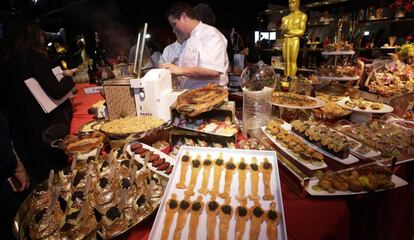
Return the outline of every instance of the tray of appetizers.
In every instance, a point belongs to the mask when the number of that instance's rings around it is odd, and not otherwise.
[[[272,95],[270,102],[273,105],[286,108],[303,109],[310,109],[322,107],[325,103],[320,99],[318,99],[313,97],[287,92],[273,92]]]
[[[228,116],[224,121],[214,119],[192,118],[187,118],[181,115],[182,116],[177,116],[173,119],[172,124],[174,126],[189,130],[221,136],[225,136],[230,137],[235,135],[238,131],[237,125],[232,122]]]
[[[377,165],[366,166],[361,168],[339,173],[334,173],[331,171],[326,171],[323,175],[318,178],[312,178],[304,189],[311,195],[316,196],[337,196],[361,194],[372,192],[387,190],[404,186],[408,184],[405,180],[393,174],[389,168]]]
[[[327,156],[331,159],[341,163],[347,165],[355,163],[360,160],[350,153],[349,141],[347,137],[328,127],[320,123],[313,121],[307,121],[295,120],[290,123],[285,125],[286,130],[288,130],[301,137],[309,146],[313,148],[319,152]]]
[[[123,149],[116,149],[105,155],[99,155],[85,159],[74,159],[70,167],[56,173],[52,171],[47,182],[41,184],[33,191],[20,207],[14,220],[14,231],[18,239],[96,239],[97,233],[104,239],[109,239],[124,233],[151,215],[158,207],[165,188],[166,183],[161,176],[149,170],[147,166],[129,158]]]
[[[273,143],[294,160],[311,170],[316,170],[326,168],[327,164],[323,160],[324,156],[312,148],[299,137],[292,133],[287,131],[283,125],[278,125],[271,121],[266,127],[262,127],[262,130],[265,134]]]
[[[344,108],[352,110],[352,111],[370,113],[388,113],[394,111],[393,107],[389,106],[389,105],[378,102],[374,102],[363,99],[362,98],[358,99],[351,99],[348,97],[346,97],[336,102],[338,103],[337,104]]]
[[[287,239],[277,161],[275,151],[240,150],[193,147],[182,147],[177,157],[177,162],[167,187],[150,234],[149,239],[267,239]]]
[[[398,164],[404,162],[414,160],[414,144],[412,140],[414,136],[414,129],[407,129],[389,122],[382,120],[373,120],[366,123],[358,124],[352,124],[345,122],[338,123],[334,129],[360,142],[381,153],[382,157],[387,158],[397,157],[396,163]]]
[[[135,160],[142,164],[145,164],[145,160],[148,159],[147,165],[150,170],[155,172],[160,175],[168,179],[173,170],[174,165],[176,161],[168,155],[161,151],[145,144],[137,142],[132,142],[126,147],[126,151],[130,156],[134,155]]]

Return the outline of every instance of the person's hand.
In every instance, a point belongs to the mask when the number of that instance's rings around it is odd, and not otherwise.
[[[64,70],[62,74],[65,76],[73,77],[74,73],[75,73],[79,71],[79,68],[72,68],[74,69],[70,69]]]
[[[18,179],[21,184],[21,188],[16,191],[18,191],[20,192],[28,188],[30,185],[29,177],[28,176],[24,166],[19,159],[18,161],[17,159],[17,164],[14,175]]]
[[[182,68],[174,64],[168,63],[164,64],[161,64],[160,67],[162,68],[167,69],[172,73],[170,74],[179,75],[183,75],[182,70]]]

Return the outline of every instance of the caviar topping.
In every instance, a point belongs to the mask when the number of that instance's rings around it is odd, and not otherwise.
[[[227,164],[226,167],[228,170],[232,170],[235,169],[236,165],[235,167],[235,164],[234,164],[230,162],[230,163]]]
[[[184,200],[183,199],[180,203],[180,208],[184,210],[188,208],[190,205],[188,201]]]
[[[238,215],[242,217],[246,216],[248,212],[246,208],[244,207],[239,206],[238,208],[237,206],[237,211]]]
[[[221,159],[217,159],[215,162],[216,165],[219,166],[223,165],[223,160]]]
[[[123,189],[128,189],[131,185],[129,179],[123,178],[121,181],[121,185]]]
[[[210,161],[212,160],[207,159],[205,161],[204,159],[203,165],[206,166],[210,166],[212,162]]]
[[[124,160],[122,161],[121,162],[121,166],[125,166],[123,167],[129,168],[130,164],[130,161],[128,160]]]
[[[196,202],[192,204],[192,210],[197,211],[201,208],[201,204],[198,202]]]
[[[221,207],[221,208],[223,212],[224,213],[229,215],[230,213],[231,215],[231,211],[232,209],[230,205],[225,205]]]
[[[193,168],[198,168],[200,165],[200,161],[196,159],[197,160],[193,160],[192,163]]]
[[[253,210],[253,214],[257,217],[258,217],[262,216],[264,212],[263,211],[260,207],[255,207]]]
[[[263,168],[267,170],[272,168],[272,164],[268,162],[264,162],[263,164]]]
[[[121,214],[118,208],[114,206],[112,207],[107,211],[106,216],[108,218],[112,220],[113,220],[120,217],[121,215]]]
[[[75,191],[72,195],[71,199],[73,202],[77,200],[75,199],[78,199],[82,201],[84,200],[84,193],[81,191]]]
[[[245,170],[246,168],[246,163],[242,162],[240,162],[238,168],[242,170]]]
[[[174,209],[177,208],[178,204],[176,200],[171,199],[169,202],[169,207],[170,209]]]
[[[258,165],[254,163],[252,164],[250,164],[251,169],[255,171],[259,170],[258,169]]]
[[[75,188],[86,175],[86,173],[82,172],[78,172],[75,177],[74,179],[73,186],[75,186]]]
[[[214,201],[212,201],[208,203],[208,207],[210,211],[215,211],[218,207],[218,203]]]
[[[269,219],[274,220],[277,218],[277,214],[276,211],[272,210],[269,210],[268,214],[267,214]]]
[[[105,188],[106,187],[108,183],[108,179],[105,177],[101,178],[99,181],[99,185],[101,188]]]
[[[141,195],[136,201],[137,206],[139,206],[139,207],[143,205],[146,201],[146,199],[145,195]]]
[[[184,155],[181,160],[184,162],[188,162],[190,159],[191,158],[187,155]]]

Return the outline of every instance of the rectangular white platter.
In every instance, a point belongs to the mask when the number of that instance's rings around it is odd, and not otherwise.
[[[181,158],[187,151],[193,160],[200,154],[201,163],[210,153],[212,162],[222,153],[224,163],[228,162],[232,157],[236,167],[241,158],[245,159],[246,164],[251,163],[253,157],[256,157],[258,166],[266,157],[272,165],[273,168],[271,176],[270,185],[271,192],[275,197],[277,211],[281,214],[281,221],[278,227],[278,239],[287,239],[282,196],[276,155],[274,151],[240,150],[221,148],[207,148],[183,146],[180,149],[174,169],[168,184],[149,237],[150,240],[160,239],[164,225],[165,215],[165,207],[167,202],[173,193],[177,195],[177,201],[184,200],[184,193],[186,189],[177,189],[176,185],[179,181],[182,163]],[[236,198],[238,191],[238,174],[235,170],[233,177],[230,193],[231,200],[230,204],[233,210],[233,215],[231,219],[227,239],[234,239],[236,219],[235,218],[235,209],[240,205]],[[204,207],[200,216],[197,232],[197,239],[206,239],[207,235],[207,215]],[[259,201],[263,210],[268,211],[271,201],[261,200],[264,193],[263,177],[261,172],[259,175],[259,184],[258,193],[260,197]],[[203,169],[201,167],[194,190],[195,194],[190,198],[190,202],[196,200],[199,195],[198,191],[201,186]],[[176,213],[170,226],[168,239],[172,239],[173,234],[176,227],[177,214]],[[186,224],[181,235],[181,239],[188,239],[189,223],[190,214],[188,214]],[[246,174],[246,182],[245,184],[246,196],[250,195],[250,169]],[[262,222],[260,232],[259,239],[267,239],[266,234],[266,221]],[[212,189],[214,174],[214,167],[211,167],[208,185],[210,190]],[[224,187],[225,169],[221,174],[219,192],[222,192]],[[250,228],[250,222],[248,220],[244,234],[244,239],[248,239]],[[217,220],[215,236],[219,240],[219,227],[220,217],[217,215]],[[191,169],[191,163],[187,170],[186,179],[186,184],[190,183]],[[204,204],[211,200],[210,194],[201,195]],[[247,199],[247,208],[253,207],[253,201]],[[224,203],[223,198],[217,197],[216,200],[220,205]]]

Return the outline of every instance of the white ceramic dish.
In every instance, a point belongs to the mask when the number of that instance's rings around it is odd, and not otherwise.
[[[336,102],[339,105],[344,108],[349,109],[353,111],[365,113],[388,113],[393,111],[394,109],[390,106],[385,104],[384,103],[382,108],[378,110],[375,110],[370,108],[364,109],[364,110],[357,107],[354,107],[352,108],[346,105],[345,103],[351,99],[348,97],[346,97]]]

